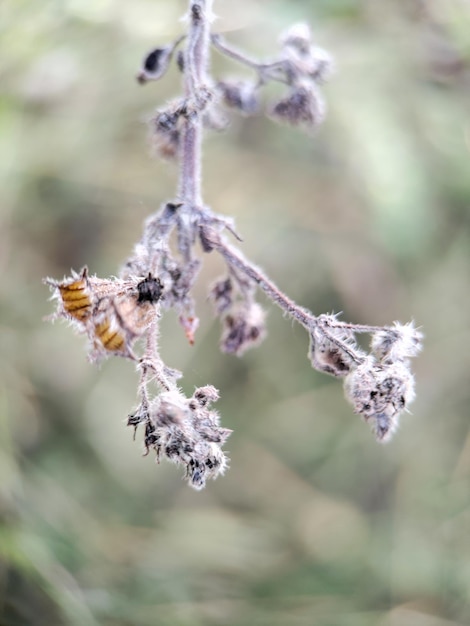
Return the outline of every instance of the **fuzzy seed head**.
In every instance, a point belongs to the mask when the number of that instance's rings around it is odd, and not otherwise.
[[[356,368],[349,373],[345,380],[345,391],[346,397],[352,404],[356,413],[360,414],[370,426],[378,441],[383,442],[388,441],[397,428],[400,414],[407,409],[414,398],[414,379],[407,365],[401,362],[386,365],[377,363],[373,357],[369,356]]]
[[[228,464],[227,458],[221,448],[230,434],[231,430],[220,427],[218,414],[207,407],[218,398],[218,391],[210,385],[196,390],[192,398],[188,400],[179,391],[171,391],[161,394],[151,405],[145,429],[145,448],[155,448],[158,460],[163,456],[169,460],[185,467],[185,477],[189,484],[196,489],[202,489],[209,478],[215,478],[224,472]],[[130,417],[139,416],[143,412],[138,410]],[[130,425],[134,425],[134,419]]]

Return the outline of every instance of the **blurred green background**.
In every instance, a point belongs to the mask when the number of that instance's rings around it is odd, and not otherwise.
[[[222,272],[222,262],[208,254],[196,289],[201,323],[195,347],[188,346],[172,312],[163,320],[162,351],[166,364],[184,370],[184,391],[210,383],[220,388],[222,424],[235,430],[228,443],[232,468],[199,494],[182,482],[180,468],[141,457],[141,444],[123,424],[136,402],[136,375],[131,364],[114,358],[98,368],[87,363],[84,342],[65,325],[42,322],[53,309],[43,276],[60,277],[86,264],[101,277],[116,273],[141,233],[143,219],[176,191],[177,168],[151,158],[146,123],[156,106],[178,92],[180,78],[175,68],[159,83],[140,88],[133,79],[145,52],[155,44],[168,42],[183,30],[184,0],[3,0],[0,9],[0,273],[0,625],[170,626],[370,626],[446,626],[470,624],[470,289],[470,4],[465,0],[263,0],[215,1],[216,28],[250,53],[268,57],[275,52],[278,32],[301,19],[310,23],[318,43],[333,53],[339,70],[324,90],[330,106],[327,121],[311,137],[261,118],[234,120],[227,134],[208,134],[204,152],[204,198],[216,211],[235,217],[245,252],[297,301],[318,313],[335,310],[351,322],[377,324],[414,319],[426,334],[424,353],[416,360],[417,399],[391,444],[380,446],[344,399],[340,382],[312,370],[306,357],[307,334],[269,306],[269,339],[240,359],[218,352],[219,327],[206,300],[207,284]],[[213,53],[214,75],[250,75]]]

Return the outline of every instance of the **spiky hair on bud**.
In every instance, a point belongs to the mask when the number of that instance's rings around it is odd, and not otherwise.
[[[384,362],[389,362],[400,361],[417,356],[422,348],[422,344],[423,334],[414,326],[413,322],[406,324],[402,324],[395,321],[392,327],[379,330],[372,335],[371,346],[372,352],[376,355],[378,359]]]
[[[414,398],[414,379],[407,364],[400,361],[390,364],[378,363],[373,356],[369,356],[346,376],[344,385],[346,398],[351,402],[356,413],[360,414],[369,426],[379,442],[388,442],[398,427],[400,415],[410,404]]]

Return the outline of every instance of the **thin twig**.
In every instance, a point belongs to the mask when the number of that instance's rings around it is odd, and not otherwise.
[[[231,245],[220,235],[211,229],[207,229],[206,237],[214,248],[221,254],[229,265],[233,266],[243,273],[256,283],[263,292],[268,296],[270,300],[303,326],[310,332],[317,323],[317,318],[311,313],[298,305],[284,294],[256,265],[251,263],[238,249]]]

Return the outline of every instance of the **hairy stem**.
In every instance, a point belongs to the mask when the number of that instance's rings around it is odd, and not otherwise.
[[[267,295],[270,300],[303,326],[310,331],[317,323],[317,318],[311,313],[298,305],[284,294],[257,266],[253,264],[236,248],[227,243],[222,236],[213,231],[207,237],[210,241],[212,247],[218,251],[224,258],[229,266],[236,268],[255,282],[262,291]]]
[[[255,61],[243,53],[228,45],[218,33],[211,36],[211,42],[216,49],[222,54],[233,60],[249,67],[258,72],[261,83],[267,79],[272,80],[286,84],[290,84],[284,75],[286,70],[284,61],[276,61],[269,63],[262,63]]]
[[[204,83],[208,64],[208,57],[210,38],[209,30],[212,0],[189,0],[189,24],[188,40],[185,55],[184,87],[186,99],[196,101],[198,96],[198,91]],[[184,119],[182,131],[182,141],[180,162],[179,195],[182,202],[188,207],[194,207],[201,204],[201,162],[202,120],[200,112],[196,111],[193,115],[188,116]]]

